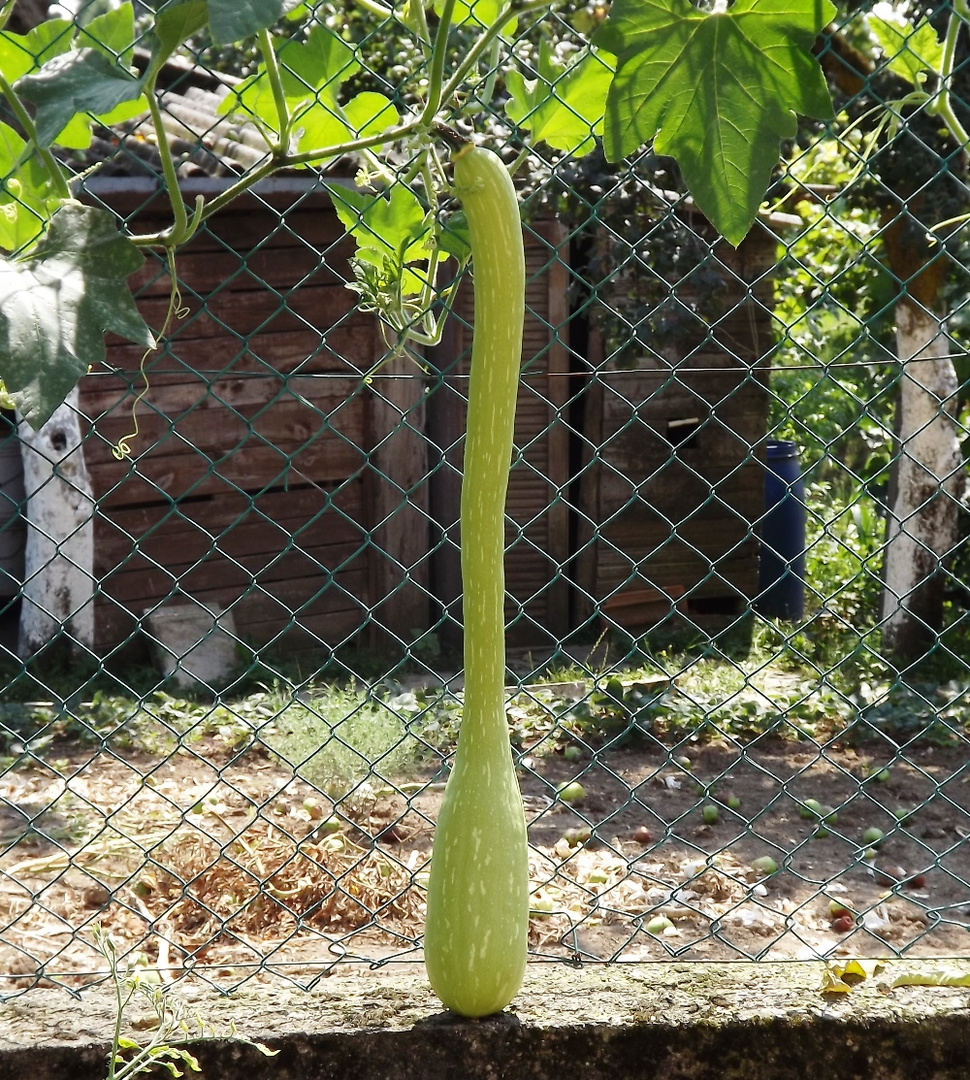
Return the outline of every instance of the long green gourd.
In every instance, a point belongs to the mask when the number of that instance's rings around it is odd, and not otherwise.
[[[522,800],[512,760],[505,709],[504,570],[504,512],[513,444],[513,426],[521,357],[525,288],[524,252],[518,202],[510,176],[497,154],[466,144],[453,154],[455,189],[467,216],[474,273],[474,330],[461,501],[461,557],[463,588],[465,690],[463,713],[456,755],[437,823],[428,885],[425,960],[430,983],[445,1007],[470,1018],[502,1011],[519,990],[525,971],[528,937],[529,888],[527,835]]]

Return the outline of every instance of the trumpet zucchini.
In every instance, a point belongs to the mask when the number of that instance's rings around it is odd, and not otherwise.
[[[525,297],[525,264],[518,202],[511,178],[496,153],[467,144],[453,154],[455,187],[468,221],[473,270],[474,328],[461,499],[461,557],[463,588],[465,690],[463,713],[455,758],[437,824],[428,886],[425,961],[432,988],[447,1008],[470,1018],[502,1011],[519,990],[525,970],[528,938],[529,887],[527,834],[521,795],[514,769],[505,710],[504,563],[506,495],[513,448],[513,428],[521,358]]]

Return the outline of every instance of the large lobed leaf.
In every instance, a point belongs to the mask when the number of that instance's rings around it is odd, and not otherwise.
[[[798,113],[823,119],[832,115],[832,105],[821,69],[811,52],[817,33],[836,12],[829,0],[738,0],[728,9],[704,13],[687,0],[614,0],[609,17],[593,38],[595,45],[617,56],[617,74],[608,94],[603,143],[609,160],[616,161],[651,141],[657,153],[676,158],[697,205],[729,241],[737,245],[753,223],[778,158],[779,140],[795,136]]]
[[[25,259],[0,262],[0,378],[22,416],[38,429],[60,405],[81,376],[105,358],[104,332],[111,331],[148,349],[155,344],[152,333],[137,310],[125,279],[140,267],[143,257],[139,249],[119,232],[112,213],[68,202],[54,213],[47,233]]]
[[[608,54],[594,50],[587,51],[568,66],[556,59],[548,42],[542,41],[537,69],[538,79],[528,81],[521,72],[513,69],[506,73],[505,80],[510,97],[506,105],[506,114],[518,125],[529,129],[534,137],[557,149],[576,155],[588,153],[595,144],[594,136],[602,132],[605,102],[614,71],[614,58]]]
[[[324,25],[317,23],[304,41],[288,39],[278,46],[278,60],[282,86],[293,124],[296,151],[307,152],[339,144],[362,135],[375,134],[399,122],[399,113],[389,99],[377,92],[363,91],[341,105],[341,87],[361,68],[353,48]],[[273,91],[263,64],[257,72],[239,84],[221,103],[220,112],[245,116],[257,122],[264,128],[278,134],[279,121]]]
[[[301,0],[165,0],[156,11],[153,32],[155,60],[164,59],[177,49],[179,45],[197,33],[207,24],[214,42],[218,45],[240,42],[273,25],[285,14],[299,4]]]
[[[932,25],[925,20],[913,26],[882,18],[870,13],[867,21],[886,59],[888,68],[917,87],[921,87],[929,74],[940,71],[942,65],[944,46]]]
[[[55,143],[76,150],[90,146],[92,116],[107,125],[134,117],[148,108],[142,94],[142,82],[129,71],[134,49],[134,17],[132,4],[123,4],[79,27],[63,19],[49,20],[25,34],[0,33],[0,65],[8,81],[15,82],[19,95],[34,105],[38,141],[43,147]]]
[[[106,123],[123,118],[112,114],[123,104],[132,103],[134,116],[145,109],[142,100],[142,80],[127,73],[115,62],[93,48],[85,48],[53,58],[37,72],[25,76],[16,84],[19,95],[35,105],[35,120],[38,144],[45,147],[56,141],[65,144],[64,131],[75,117],[88,113],[103,118]],[[88,141],[90,124],[85,120]]]

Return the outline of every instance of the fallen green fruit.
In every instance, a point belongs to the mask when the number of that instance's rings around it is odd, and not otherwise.
[[[557,788],[557,794],[560,800],[568,803],[572,803],[580,801],[585,797],[585,791],[581,784],[577,781],[570,781],[562,784]]]

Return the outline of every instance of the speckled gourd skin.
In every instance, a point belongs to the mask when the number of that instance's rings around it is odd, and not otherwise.
[[[475,317],[461,504],[465,686],[463,715],[456,754],[437,824],[428,890],[424,960],[432,987],[446,1007],[470,1018],[502,1011],[519,990],[525,971],[528,936],[529,887],[527,834],[521,796],[512,760],[505,709],[504,575],[505,511],[524,323],[525,271],[521,223],[514,186],[499,157],[487,149],[465,146],[454,154],[455,188],[467,216],[472,251]]]

